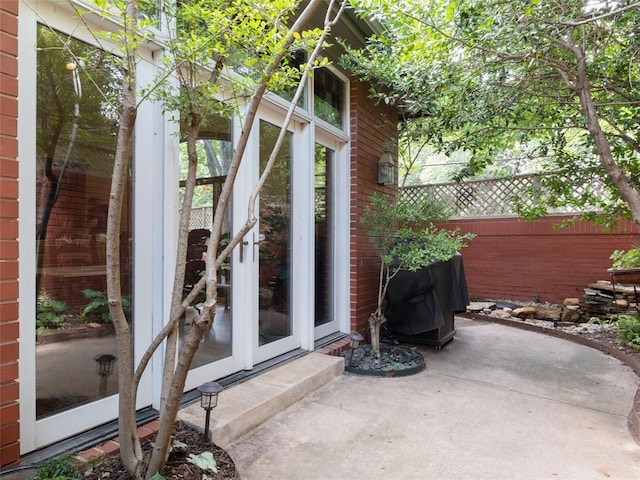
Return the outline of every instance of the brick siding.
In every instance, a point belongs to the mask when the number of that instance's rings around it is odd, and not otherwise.
[[[18,301],[18,150],[17,129],[18,107],[18,18],[18,0],[2,0],[0,4],[0,467],[16,465],[20,457],[18,387],[18,358],[19,352]]]
[[[350,214],[351,252],[351,330],[364,333],[368,325],[368,318],[375,309],[378,283],[379,259],[360,222],[360,218],[371,194],[378,192],[394,195],[397,191],[395,186],[386,187],[377,184],[377,163],[386,146],[396,148],[398,116],[395,109],[386,105],[376,105],[369,97],[369,89],[366,83],[352,80],[350,93],[351,115],[351,210]]]
[[[623,221],[616,233],[608,233],[588,222],[578,222],[569,228],[558,229],[553,227],[568,217],[548,217],[538,221],[527,222],[515,218],[458,220],[449,222],[448,227],[459,227],[462,232],[471,232],[477,235],[462,252],[463,259],[470,295],[477,298],[514,300],[522,302],[533,301],[560,303],[567,297],[582,297],[588,284],[601,280],[610,280],[607,269],[611,267],[610,254],[617,249],[628,249],[640,243],[640,235],[637,228],[632,222]]]

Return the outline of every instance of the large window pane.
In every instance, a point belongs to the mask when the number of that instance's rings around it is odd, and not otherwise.
[[[111,54],[40,25],[38,32],[37,83],[37,173],[36,183],[37,261],[37,290],[36,405],[38,418],[70,408],[117,392],[117,379],[115,337],[106,302],[105,260],[106,222],[118,122],[121,75]],[[124,201],[120,238],[124,304],[130,307],[132,252],[130,190]],[[130,308],[126,308],[128,319],[132,321]]]
[[[259,260],[259,345],[263,345],[291,335],[290,295],[291,291],[290,273],[291,241],[291,168],[292,134],[288,132],[269,176],[260,194],[260,233]],[[261,120],[260,125],[260,171],[263,173],[281,128]]]
[[[208,122],[209,128],[201,133],[212,138],[202,138],[197,141],[198,156],[197,177],[191,213],[189,240],[185,269],[185,293],[199,280],[205,268],[204,255],[206,251],[213,222],[213,214],[232,159],[233,151],[230,132],[231,128],[230,121],[219,118]],[[214,322],[200,344],[191,365],[191,370],[232,355],[231,261],[230,257],[218,273],[218,304]],[[204,292],[186,312],[180,324],[180,342],[185,341],[193,318],[198,312],[198,302],[204,300]],[[232,222],[230,203],[224,220],[221,247],[225,246],[230,236]],[[187,173],[188,163],[186,144],[182,144],[180,154],[181,188]]]
[[[325,68],[321,68],[314,72],[314,112],[315,116],[338,128],[343,128],[343,119],[345,104],[345,83],[329,70]]]
[[[316,143],[315,148],[315,180],[314,184],[315,212],[315,327],[322,325],[333,320],[333,285],[332,281],[333,273],[332,251],[333,213],[331,171],[335,151]]]

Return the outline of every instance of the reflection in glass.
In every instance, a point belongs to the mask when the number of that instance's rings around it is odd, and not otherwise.
[[[332,280],[333,274],[331,233],[333,229],[333,221],[331,171],[333,163],[334,151],[316,143],[315,148],[315,174],[314,189],[315,205],[314,209],[315,223],[315,327],[322,325],[333,320],[333,304],[332,297],[333,287]]]
[[[99,359],[111,358],[111,368],[117,362],[114,331],[106,300],[106,268],[105,263],[106,223],[118,121],[121,75],[111,54],[40,25],[38,31],[37,78],[37,121],[36,220],[37,224],[36,387],[36,416],[41,418],[117,392],[117,368],[101,369]],[[128,189],[122,213],[121,252],[123,304],[130,322],[131,290],[131,195]]]
[[[314,72],[314,112],[315,116],[338,128],[343,128],[343,115],[345,103],[345,83],[327,68],[320,68]]]
[[[260,221],[259,238],[265,240],[259,243],[259,345],[263,345],[291,335],[291,323],[290,300],[291,284],[290,280],[291,228],[291,168],[292,134],[287,133],[273,168],[260,194]],[[281,128],[261,120],[260,125],[260,173],[264,170]]]
[[[203,134],[215,135],[215,138],[202,138],[197,141],[198,158],[197,177],[192,207],[185,272],[185,294],[199,280],[205,269],[204,259],[213,222],[213,214],[232,159],[233,149],[230,139],[230,121],[217,118],[215,122],[207,122],[216,126]],[[191,369],[199,367],[227,357],[231,355],[232,313],[230,301],[231,297],[231,259],[229,258],[218,274],[218,305],[214,322],[200,344],[191,364]],[[198,312],[198,303],[204,300],[204,291],[187,310],[180,324],[180,342],[185,341],[194,317]],[[181,144],[180,156],[181,187],[184,187],[188,164],[186,144]],[[224,220],[221,247],[225,247],[231,232],[231,211],[230,203]]]

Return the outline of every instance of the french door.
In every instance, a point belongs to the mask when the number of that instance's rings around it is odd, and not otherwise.
[[[297,212],[293,202],[294,191],[293,184],[293,164],[305,153],[296,151],[297,133],[290,130],[284,134],[284,138],[268,176],[260,192],[256,212],[258,224],[251,236],[251,262],[248,267],[254,274],[253,308],[251,326],[253,333],[253,355],[255,364],[271,358],[300,346],[300,326],[294,322],[293,308],[299,291],[295,286],[294,277],[295,270],[292,263],[295,259],[297,245],[298,250],[305,248],[294,243],[294,216]],[[268,166],[281,129],[276,118],[260,118],[256,126],[258,148],[257,163],[253,172],[255,181],[264,173]]]
[[[283,117],[266,108],[256,120],[234,188],[229,234],[239,231],[245,224],[248,212],[252,211],[258,221],[233,252],[224,283],[230,287],[225,292],[228,296],[220,307],[220,318],[216,317],[218,332],[202,344],[217,346],[224,339],[227,350],[215,350],[223,355],[215,358],[208,355],[201,366],[192,366],[189,387],[215,373],[216,378],[229,372],[250,369],[256,365],[298,348],[313,350],[315,340],[340,330],[338,318],[347,318],[347,298],[336,291],[346,289],[347,248],[337,248],[336,245],[348,245],[348,209],[337,208],[339,204],[347,204],[349,199],[339,197],[348,191],[348,174],[341,170],[345,163],[338,160],[344,153],[344,145],[330,135],[312,134],[312,127],[303,121],[294,122],[286,129],[274,161],[269,162],[281,131]],[[267,167],[269,171],[253,205],[248,204]],[[242,127],[238,121],[234,131]]]

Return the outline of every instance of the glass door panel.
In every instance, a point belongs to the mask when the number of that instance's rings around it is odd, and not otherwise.
[[[332,212],[332,201],[331,168],[333,161],[334,151],[320,144],[315,144],[314,204],[315,232],[315,317],[314,325],[317,327],[333,321],[333,272],[331,231],[333,231]]]
[[[259,347],[292,335],[291,309],[291,232],[291,159],[293,134],[287,133],[277,159],[260,194],[259,233],[254,242],[257,247],[259,262],[258,309],[258,341]],[[280,127],[261,120],[259,133],[260,137],[260,147],[259,160],[260,172],[264,171],[280,131]]]
[[[335,246],[337,225],[336,216],[336,204],[335,171],[336,151],[324,144],[316,143],[314,151],[314,204],[315,254],[314,327],[314,336],[316,340],[336,332],[339,328],[336,318],[336,250]]]
[[[204,259],[213,222],[213,215],[218,197],[227,174],[233,152],[229,133],[230,128],[222,129],[217,136],[223,138],[207,138],[197,140],[198,158],[197,183],[194,193],[191,216],[187,255],[185,266],[185,294],[199,280],[205,269]],[[230,357],[232,353],[232,314],[230,301],[231,297],[231,258],[218,273],[218,304],[213,324],[202,340],[191,364],[191,370]],[[198,313],[199,305],[204,299],[204,291],[187,310],[179,325],[180,337],[180,345],[186,338],[194,318]],[[221,245],[229,238],[232,222],[230,207],[225,217]],[[186,178],[187,160],[186,144],[181,146],[181,186],[184,186],[182,178]],[[224,124],[222,119],[217,125]]]

